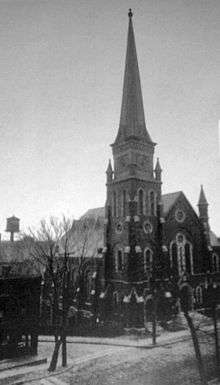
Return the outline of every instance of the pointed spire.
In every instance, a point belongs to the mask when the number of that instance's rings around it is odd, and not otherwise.
[[[138,64],[135,41],[132,19],[133,14],[130,8],[128,13],[129,19],[127,46],[123,91],[123,92],[120,121],[119,129],[115,144],[121,143],[127,140],[132,137],[145,142],[149,142],[153,144],[149,134],[146,129],[144,110],[140,79]]]
[[[108,166],[106,171],[107,177],[107,183],[113,182],[112,181],[113,173],[112,164],[111,166],[111,161],[109,158],[109,161]]]
[[[161,177],[162,169],[160,165],[159,158],[157,158],[157,160],[155,168],[155,174],[156,180],[161,181]]]
[[[156,172],[160,171],[161,173],[162,169],[160,165],[159,158],[157,158],[156,166],[155,167],[155,171],[158,171]]]
[[[199,198],[198,205],[208,205],[208,203],[203,189],[203,185],[201,185],[200,195]]]
[[[109,159],[108,167],[107,168],[106,173],[108,174],[112,174],[113,172],[112,166],[111,163],[111,159]]]
[[[199,199],[198,205],[199,213],[199,218],[202,224],[203,224],[204,230],[208,243],[209,245],[210,241],[210,235],[209,233],[210,229],[209,225],[208,208],[208,203],[203,189],[203,185],[201,185],[201,187]]]

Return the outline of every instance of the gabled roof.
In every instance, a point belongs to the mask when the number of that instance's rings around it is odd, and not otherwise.
[[[76,257],[82,256],[86,258],[95,257],[99,256],[98,249],[103,248],[104,244],[104,207],[100,207],[98,208],[90,209],[78,220],[73,221],[73,224],[71,230],[69,230],[68,239],[69,237],[69,248],[71,256]]]
[[[85,254],[86,257],[94,257],[98,255],[98,248],[102,248],[104,245],[104,223],[105,207],[99,207],[97,208],[89,209],[78,221],[74,221],[72,229],[69,231],[71,232],[70,243],[72,242],[72,252],[74,256],[79,256],[82,250],[83,245],[85,238],[85,233],[87,233],[87,238]],[[172,208],[181,195],[185,197],[184,193],[181,190],[176,192],[162,195],[162,199],[164,214],[166,216]],[[220,246],[220,241],[214,233],[210,230],[210,240],[212,246]]]
[[[216,247],[220,247],[220,240],[213,231],[210,230],[209,234],[210,236],[210,240],[211,246]]]
[[[97,208],[93,208],[88,210],[84,215],[80,217],[80,220],[82,220],[86,218],[90,218],[99,219],[97,218],[102,217],[104,218],[105,211],[104,207],[99,207]]]
[[[177,191],[179,192],[170,193],[162,195],[163,211],[166,216],[170,210],[175,203],[178,198],[179,198],[182,193],[183,195],[182,191]]]
[[[177,191],[179,192],[170,193],[162,195],[163,210],[165,215],[167,215],[170,210],[180,196],[180,195],[184,193],[181,191]],[[86,218],[92,218],[96,219],[100,218],[104,218],[105,212],[105,211],[104,207],[98,207],[100,208],[96,208],[90,209],[79,219],[82,220]]]

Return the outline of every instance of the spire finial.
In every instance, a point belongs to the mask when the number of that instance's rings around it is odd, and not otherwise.
[[[133,9],[129,8],[129,14],[128,12],[129,19],[131,19],[133,15],[132,10]]]

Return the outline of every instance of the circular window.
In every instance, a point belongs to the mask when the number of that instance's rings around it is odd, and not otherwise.
[[[153,229],[153,228],[152,224],[148,221],[145,221],[143,225],[143,228],[146,234],[148,234],[152,233]]]
[[[177,209],[175,213],[175,218],[177,222],[182,222],[184,221],[186,216],[183,210],[179,209]]]
[[[116,225],[116,231],[117,233],[121,233],[123,229],[121,221],[120,223],[119,221]]]
[[[182,234],[177,234],[177,237],[176,238],[178,243],[183,243],[185,238],[184,237]]]

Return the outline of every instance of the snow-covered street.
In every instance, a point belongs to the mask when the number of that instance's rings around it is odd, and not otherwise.
[[[52,385],[56,384],[65,385],[74,385],[78,384],[83,385],[110,385],[114,384],[121,385],[174,385],[178,384],[183,385],[199,385],[200,381],[198,371],[191,340],[187,340],[152,348],[148,347],[142,348],[81,344],[68,344],[68,364],[70,368],[61,374],[52,376],[33,382],[34,385]],[[201,347],[208,378],[210,380],[214,378],[214,351],[213,340],[206,334],[200,336]]]

